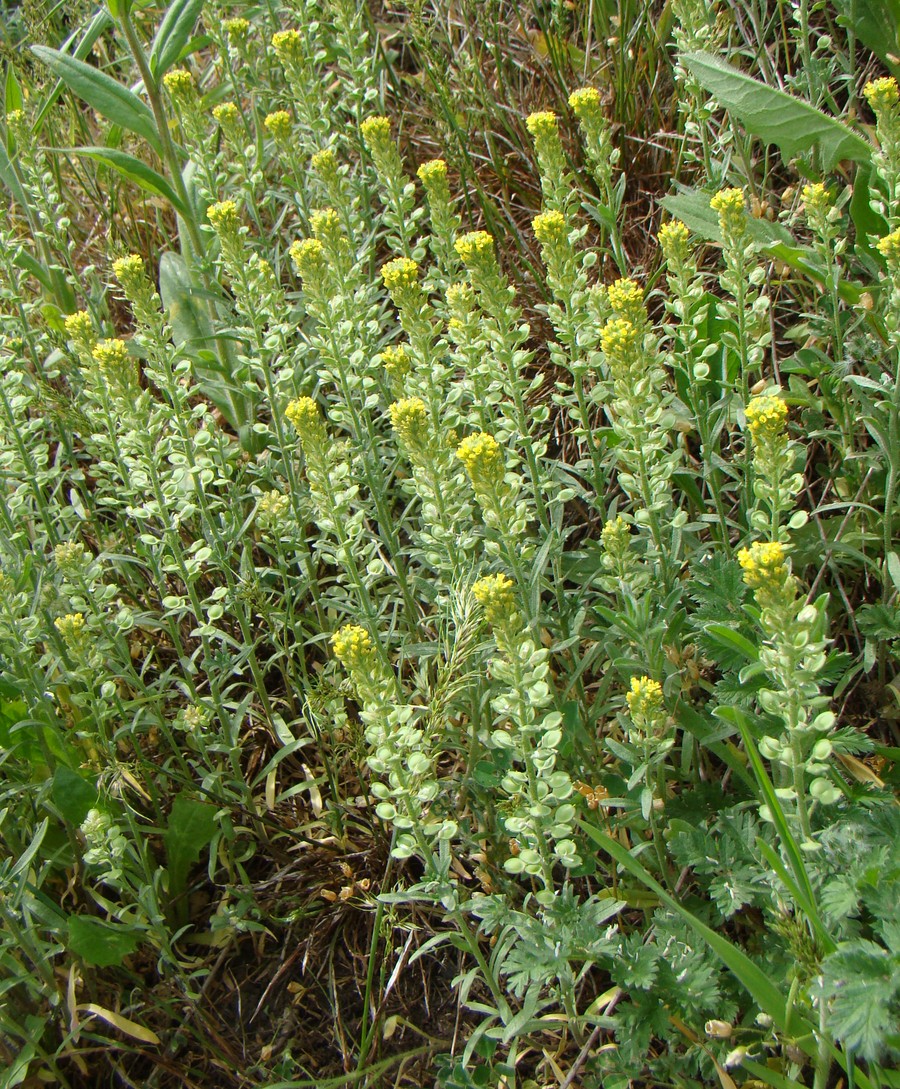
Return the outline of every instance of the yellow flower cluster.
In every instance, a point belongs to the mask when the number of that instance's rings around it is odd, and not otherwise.
[[[601,332],[601,347],[608,360],[612,362],[629,362],[640,346],[640,335],[638,330],[632,322],[620,317],[609,320]]]
[[[311,397],[303,396],[290,402],[285,409],[285,415],[296,431],[305,451],[310,444],[323,445],[327,439],[325,424],[317,404]]]
[[[635,718],[640,718],[645,720],[654,716],[663,708],[663,694],[661,685],[656,681],[646,676],[639,678],[635,677],[631,679],[630,690],[626,695],[626,701],[631,715]]]
[[[163,83],[170,96],[175,100],[186,100],[192,98],[195,93],[195,87],[194,80],[190,72],[185,69],[174,69],[163,75]]]
[[[337,177],[339,168],[337,158],[333,149],[329,147],[318,152],[311,158],[311,164],[314,170],[327,182]]]
[[[747,427],[755,444],[771,442],[783,435],[788,413],[788,406],[782,398],[774,395],[766,395],[753,398],[747,406],[746,411]]]
[[[806,184],[802,190],[801,195],[808,214],[827,212],[832,206],[833,202],[831,193],[823,183]]]
[[[237,45],[243,44],[247,37],[250,29],[250,24],[247,19],[239,17],[225,19],[222,24],[222,28],[231,43]]]
[[[67,335],[78,348],[91,352],[97,341],[96,333],[91,315],[85,311],[80,311],[66,317],[64,321],[64,327]]]
[[[85,621],[82,613],[78,612],[54,619],[54,626],[69,647],[75,647],[80,641],[85,631]]]
[[[783,544],[776,542],[756,542],[748,548],[741,549],[737,557],[743,572],[744,583],[751,589],[772,589],[782,586],[788,573],[786,563],[786,551]]]
[[[418,168],[417,175],[427,189],[440,184],[446,180],[447,176],[447,165],[445,161],[441,159],[433,159],[423,164]]]
[[[426,436],[428,419],[426,406],[422,398],[414,397],[399,400],[390,405],[389,412],[392,426],[405,446],[410,449],[418,447]]]
[[[685,261],[689,254],[689,242],[690,232],[686,225],[679,220],[669,220],[659,228],[658,240],[667,261],[673,265]]]
[[[375,115],[367,118],[360,124],[360,130],[367,148],[373,155],[385,149],[392,142],[390,121],[388,117]]]
[[[109,379],[121,377],[130,365],[130,359],[127,346],[124,341],[117,339],[105,339],[96,344],[93,350],[93,358],[98,365],[102,374]]]
[[[526,126],[530,134],[536,138],[558,135],[558,124],[556,114],[551,111],[541,111],[530,114],[526,121]]]
[[[230,199],[213,204],[207,208],[207,217],[210,223],[217,232],[230,232],[238,229],[240,222],[236,203]]]
[[[265,128],[276,141],[284,142],[290,138],[293,130],[293,124],[291,116],[286,110],[280,110],[271,113],[266,116],[264,122]]]
[[[301,277],[305,281],[315,282],[327,273],[327,262],[324,247],[320,240],[312,238],[308,238],[303,240],[295,241],[289,249],[290,256]]]
[[[371,669],[375,656],[375,647],[369,633],[361,625],[347,624],[332,636],[331,641],[335,655],[344,667],[351,672],[361,669]]]
[[[259,497],[257,508],[257,518],[262,525],[272,525],[276,523],[287,513],[290,502],[289,496],[274,488],[265,492]]]
[[[223,103],[213,108],[212,114],[218,124],[224,128],[234,127],[238,123],[240,115],[238,108],[235,103]]]
[[[715,194],[710,201],[710,207],[718,213],[719,224],[727,242],[730,238],[738,238],[746,229],[746,213],[743,190],[736,188],[726,188]]]
[[[514,583],[505,574],[497,574],[481,578],[473,586],[473,595],[478,603],[482,606],[487,620],[492,627],[509,619],[515,612],[515,602]]]
[[[411,364],[409,354],[405,345],[401,343],[396,345],[390,345],[384,348],[381,353],[381,360],[390,377],[399,379],[403,377],[409,372]]]
[[[867,83],[862,91],[864,95],[874,112],[878,115],[900,104],[900,89],[895,78],[891,77],[883,77]]]
[[[325,237],[341,231],[340,217],[334,209],[327,208],[314,212],[310,218],[310,225],[315,235],[319,238]]]
[[[601,531],[601,543],[604,551],[613,557],[618,558],[629,550],[631,538],[631,533],[629,525],[625,518],[619,514],[615,519],[606,522]]]
[[[145,274],[145,265],[143,259],[138,255],[130,255],[114,260],[113,265],[113,271],[118,281],[127,292],[134,286],[139,286],[143,285]]]
[[[565,239],[568,234],[567,224],[564,216],[560,211],[553,210],[541,214],[535,217],[532,222],[533,231],[539,242],[543,244],[548,244]]]
[[[646,312],[644,306],[644,292],[640,285],[631,279],[621,278],[608,287],[608,297],[611,307],[618,318],[627,320],[636,327],[647,321]]]
[[[279,60],[283,63],[302,59],[302,39],[299,31],[293,29],[276,32],[271,39],[273,48]]]
[[[570,107],[579,119],[593,116],[600,112],[602,108],[601,96],[595,88],[587,87],[576,90],[569,96],[568,103]]]
[[[494,245],[492,236],[484,231],[474,231],[461,236],[455,243],[455,248],[459,256],[467,266],[476,262],[481,258],[488,255],[493,255]]]
[[[380,270],[385,285],[390,292],[412,286],[418,283],[419,269],[418,263],[408,257],[400,257],[386,263]]]
[[[491,435],[481,432],[466,437],[459,445],[456,452],[458,457],[462,462],[476,490],[487,490],[502,483],[505,469],[501,447]]]
[[[877,242],[876,247],[889,263],[900,266],[900,229],[897,229]]]

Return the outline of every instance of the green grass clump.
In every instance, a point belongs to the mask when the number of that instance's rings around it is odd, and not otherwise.
[[[100,10],[64,3],[40,20],[27,4],[4,24],[6,71],[0,178],[9,199],[0,222],[0,845],[0,1088],[19,1085],[568,1087],[686,1086],[895,1087],[900,1034],[896,677],[900,660],[900,105],[894,48],[863,15],[769,2],[749,9],[684,0],[665,6],[485,3],[372,5],[326,0],[247,6],[177,0],[166,8],[111,0]]]

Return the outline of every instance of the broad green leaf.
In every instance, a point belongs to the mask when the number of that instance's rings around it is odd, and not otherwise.
[[[179,60],[183,49],[188,42],[203,6],[203,0],[175,0],[169,7],[153,41],[150,57],[150,67],[155,79],[159,80],[171,66]]]
[[[149,107],[127,88],[105,73],[63,52],[43,46],[33,46],[32,50],[39,59],[80,98],[108,120],[143,137],[155,150],[160,151],[161,146],[153,114]]]
[[[112,21],[108,12],[104,9],[99,9],[85,30],[72,53],[76,59],[81,60],[89,56],[96,41],[106,29],[110,26]],[[64,89],[64,82],[59,78],[45,100],[34,122],[34,130],[39,133],[45,119]],[[60,52],[69,53],[71,46],[76,43],[77,34],[73,34],[61,45]]]
[[[142,939],[142,932],[132,927],[110,923],[88,916],[69,916],[67,948],[94,967],[105,967],[121,965],[125,958],[137,949]]]
[[[58,766],[54,774],[51,789],[51,799],[67,822],[79,826],[85,819],[91,808],[96,805],[98,794],[96,785],[68,767]]]
[[[216,830],[216,808],[182,793],[176,797],[172,807],[167,828],[163,836],[166,850],[170,897],[178,896],[184,891],[190,867],[198,861],[202,849],[210,844]]]
[[[759,650],[757,646],[735,629],[723,624],[706,624],[703,631],[717,643],[731,650],[736,650],[750,661],[756,661],[759,657]]]
[[[184,205],[166,178],[132,155],[111,148],[91,147],[64,149],[48,149],[59,151],[65,154],[84,155],[103,163],[113,169],[123,177],[145,190],[170,202],[176,210],[183,213]]]
[[[14,67],[10,63],[7,67],[5,83],[5,112],[7,115],[15,110],[23,109],[24,104],[24,99],[21,88],[18,81]]]
[[[681,61],[702,86],[751,133],[767,143],[777,145],[787,160],[814,150],[821,155],[823,169],[828,172],[844,159],[867,163],[871,157],[871,144],[843,124],[807,103],[750,77],[715,56],[701,52],[681,54]]]

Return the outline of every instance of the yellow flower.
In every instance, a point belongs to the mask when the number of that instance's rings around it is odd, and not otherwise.
[[[381,359],[389,375],[393,378],[401,378],[409,372],[411,364],[406,345],[401,343],[397,345],[389,345],[381,351]]]
[[[290,256],[302,279],[315,284],[323,279],[328,270],[327,261],[323,244],[317,239],[310,238],[293,242],[289,250]]]
[[[808,214],[826,212],[833,206],[832,195],[823,183],[807,184],[802,189],[801,195]]]
[[[85,622],[83,614],[79,612],[54,619],[54,625],[68,647],[73,648],[78,646],[82,639],[85,629]]]
[[[474,584],[472,592],[476,600],[483,608],[487,621],[492,627],[511,618],[515,612],[515,602],[514,583],[505,574],[497,574],[481,578]]]
[[[876,247],[883,256],[893,265],[900,265],[900,229],[897,229],[877,242]]]
[[[558,123],[556,114],[551,111],[539,111],[531,114],[526,120],[526,126],[530,134],[535,138],[556,135],[558,132]]]
[[[73,541],[58,544],[54,550],[54,561],[59,571],[65,575],[77,573],[84,569],[89,559],[85,546],[81,542]]]
[[[310,219],[310,225],[314,233],[318,237],[326,236],[341,231],[340,217],[334,209],[326,208],[313,213]]]
[[[65,330],[68,336],[78,348],[91,352],[98,339],[91,316],[87,311],[80,311],[66,317],[64,321]]]
[[[747,426],[753,440],[757,444],[769,442],[783,436],[789,408],[782,398],[774,395],[766,395],[753,398],[747,406],[746,411]]]
[[[335,655],[344,667],[351,673],[360,669],[371,670],[375,660],[375,647],[369,633],[361,625],[347,624],[332,636],[331,641]]]
[[[217,123],[224,128],[230,127],[236,125],[239,120],[240,114],[237,106],[233,103],[224,103],[215,107],[212,112]]]
[[[322,176],[326,181],[333,177],[336,177],[339,169],[337,158],[333,149],[329,147],[322,150],[313,155],[311,160],[311,164],[314,170]]]
[[[747,215],[745,208],[743,191],[738,188],[729,188],[718,191],[710,200],[710,207],[718,213],[719,224],[726,242],[738,239],[746,230]]]
[[[487,490],[502,483],[505,471],[502,449],[492,435],[481,432],[466,437],[457,448],[457,455],[462,462],[476,490]]]
[[[663,694],[661,685],[656,681],[646,676],[639,678],[635,677],[631,679],[630,690],[626,695],[626,701],[630,712],[633,718],[646,720],[655,716],[663,708]]]
[[[272,45],[278,58],[282,63],[302,59],[302,39],[299,31],[291,29],[277,32],[271,37]]]
[[[143,259],[138,255],[131,255],[114,260],[113,265],[113,271],[117,279],[122,286],[127,288],[130,283],[142,283],[145,273],[145,267]]]
[[[264,125],[266,129],[276,141],[285,141],[289,139],[293,130],[293,124],[291,116],[286,110],[278,110],[267,115],[264,121]]]
[[[568,103],[578,119],[594,115],[602,109],[601,96],[595,88],[587,87],[576,90],[569,96]]]
[[[640,335],[633,323],[623,318],[615,318],[608,321],[601,333],[601,347],[608,360],[619,362],[629,362],[640,346]]]
[[[93,350],[93,357],[103,375],[108,379],[121,377],[131,365],[127,346],[124,341],[117,339],[105,339],[96,344]]]
[[[566,221],[564,216],[560,211],[552,210],[535,217],[532,222],[532,227],[535,235],[540,243],[547,244],[567,238],[568,232]]]
[[[381,269],[381,274],[385,284],[389,291],[393,291],[418,284],[419,266],[414,260],[402,256],[386,263]]]
[[[258,501],[256,518],[262,526],[270,526],[275,524],[287,513],[290,502],[289,496],[274,488],[263,493]]]
[[[428,419],[426,405],[421,398],[416,397],[398,400],[389,406],[389,413],[392,425],[402,442],[408,449],[413,450],[420,446],[423,440],[427,438],[427,429]]]
[[[737,558],[743,570],[744,583],[751,589],[771,589],[782,586],[788,573],[786,563],[786,551],[783,544],[776,542],[756,542],[748,548],[740,549]]]
[[[447,165],[445,161],[441,159],[434,159],[423,164],[418,168],[417,175],[427,189],[428,188],[446,181],[447,175]]]
[[[878,115],[896,106],[900,100],[900,89],[894,77],[883,77],[869,82],[863,88],[863,93],[874,112]]]
[[[458,254],[465,264],[469,265],[486,255],[493,255],[494,245],[491,235],[483,231],[474,231],[461,236],[455,243],[455,248]]]
[[[248,35],[250,27],[249,21],[244,18],[236,17],[223,20],[222,28],[232,44],[242,44],[246,39]]]
[[[646,321],[646,314],[643,303],[644,293],[642,288],[635,281],[625,278],[620,278],[608,287],[608,298],[611,306],[617,317],[629,321],[634,325],[638,325]]]
[[[308,447],[323,447],[327,440],[327,433],[324,420],[316,403],[311,397],[303,396],[290,402],[285,409],[285,415],[297,432],[301,445],[306,452]]]
[[[669,220],[660,227],[658,239],[666,260],[673,264],[685,261],[689,254],[688,248],[690,233],[686,225],[678,220]]]
[[[207,217],[209,222],[217,232],[236,230],[240,224],[237,206],[231,199],[213,204],[207,208]]]
[[[618,557],[630,549],[631,533],[629,525],[623,516],[619,515],[615,519],[606,522],[601,531],[601,541],[603,549],[611,556]]]
[[[184,100],[193,97],[195,90],[194,80],[190,72],[184,69],[174,69],[163,75],[163,83],[171,98]]]

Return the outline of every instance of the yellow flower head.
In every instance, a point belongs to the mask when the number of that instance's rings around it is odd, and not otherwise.
[[[745,207],[743,190],[736,188],[726,188],[715,194],[710,201],[710,207],[718,213],[719,224],[726,241],[732,238],[736,238],[743,234],[746,229],[747,215]]]
[[[301,396],[288,404],[285,410],[285,415],[296,431],[301,444],[305,452],[312,447],[322,447],[328,439],[324,420],[316,403],[311,397]]]
[[[532,222],[532,227],[535,235],[540,243],[547,244],[566,239],[568,235],[567,223],[563,214],[556,210],[551,210],[535,217]]]
[[[218,233],[235,231],[241,226],[236,203],[230,199],[212,204],[207,210],[207,217],[209,222]]]
[[[333,149],[329,147],[322,150],[313,155],[311,161],[312,168],[326,181],[338,175],[339,167],[336,155]]]
[[[474,231],[461,236],[455,243],[455,248],[462,261],[468,266],[487,256],[494,256],[494,243],[491,235],[483,231]]]
[[[419,273],[419,266],[414,260],[404,257],[400,257],[386,263],[381,269],[381,274],[385,285],[389,291],[394,291],[412,286],[418,283]]]
[[[293,29],[276,32],[271,39],[275,54],[282,63],[301,59],[303,51],[302,38],[299,31]]]
[[[141,256],[135,254],[116,259],[113,263],[113,271],[119,283],[126,289],[132,284],[143,284],[145,276],[145,265]]]
[[[448,306],[456,317],[468,315],[474,307],[475,301],[474,292],[470,284],[459,283],[449,286],[446,293],[446,298]]]
[[[875,246],[891,265],[900,267],[900,227],[898,229],[879,240]]]
[[[238,122],[240,117],[238,107],[233,103],[224,103],[215,107],[212,112],[214,118],[218,124],[224,128],[234,127]]]
[[[585,87],[575,91],[569,96],[568,103],[572,110],[579,119],[596,116],[602,109],[601,95],[594,87]]]
[[[601,541],[603,549],[611,556],[619,556],[628,551],[630,547],[631,535],[629,524],[623,516],[619,515],[615,519],[606,522],[601,531]]]
[[[601,347],[608,360],[618,362],[629,362],[640,347],[641,336],[638,330],[631,321],[623,318],[612,318],[605,326],[601,332]]]
[[[282,519],[287,512],[290,504],[290,497],[274,488],[263,493],[258,500],[256,516],[261,526],[272,526]]]
[[[414,397],[399,400],[390,405],[389,414],[393,428],[405,446],[411,450],[416,449],[427,436],[428,415],[426,406],[422,398]]]
[[[389,118],[385,116],[370,116],[361,123],[360,130],[367,148],[375,156],[393,144],[391,133],[391,123]]]
[[[231,43],[235,45],[241,45],[246,41],[250,27],[249,21],[244,18],[236,17],[223,20],[222,28]]]
[[[558,134],[558,123],[556,114],[551,111],[541,111],[530,114],[526,121],[526,126],[530,134],[536,138],[541,137],[554,136]]]
[[[481,578],[474,584],[472,592],[476,600],[483,608],[487,621],[492,627],[509,619],[513,616],[516,610],[515,603],[514,582],[503,574],[497,574]]]
[[[381,351],[381,360],[390,377],[400,379],[409,372],[411,366],[409,354],[405,345],[401,343],[396,345],[389,345]]]
[[[660,227],[658,237],[659,242],[666,260],[673,265],[686,260],[689,255],[689,242],[690,232],[686,225],[678,220],[669,220]]]
[[[634,719],[641,719],[645,721],[655,717],[663,707],[663,694],[661,685],[656,681],[646,676],[639,678],[635,677],[631,679],[630,690],[626,695],[626,700],[630,713]]]
[[[85,622],[83,614],[79,612],[60,617],[54,620],[54,625],[66,644],[70,648],[77,647],[82,640],[85,629]]]
[[[119,339],[105,339],[96,344],[93,350],[93,357],[101,372],[107,379],[122,377],[132,365],[126,343]]]
[[[302,279],[306,282],[315,283],[320,281],[327,272],[328,267],[324,247],[320,239],[308,238],[303,240],[295,241],[289,249],[290,256]]]
[[[744,583],[753,590],[761,589],[768,590],[783,586],[788,570],[786,564],[786,551],[783,544],[776,542],[755,542],[748,548],[740,549],[737,558],[743,570]]]
[[[829,211],[833,204],[832,194],[823,183],[806,184],[802,190],[801,195],[806,209],[807,215]]]
[[[326,208],[313,213],[310,219],[310,225],[314,233],[318,237],[323,237],[341,231],[341,226],[340,217],[334,209]]]
[[[91,316],[87,311],[80,311],[65,317],[64,324],[66,334],[78,348],[91,352],[98,339]]]
[[[503,454],[500,446],[492,436],[482,432],[467,436],[457,448],[457,455],[462,462],[476,490],[484,490],[502,483],[505,471]]]
[[[608,287],[608,297],[610,305],[618,318],[626,319],[634,325],[638,325],[646,321],[646,312],[644,306],[644,292],[640,285],[631,279],[621,278]]]
[[[182,101],[190,99],[195,95],[195,86],[193,77],[190,72],[185,69],[174,69],[163,75],[163,83],[168,93],[173,99]]]
[[[900,89],[895,78],[891,77],[884,77],[868,82],[863,89],[863,93],[877,117],[900,104]]]
[[[747,427],[755,444],[767,443],[784,436],[788,410],[787,404],[780,396],[766,395],[753,398],[747,406],[746,411]]]
[[[264,121],[264,125],[266,129],[275,140],[281,142],[287,141],[291,137],[293,130],[293,124],[291,116],[286,110],[278,110],[267,115]]]
[[[424,163],[418,168],[417,175],[427,189],[440,185],[446,181],[447,177],[447,165],[445,161],[441,159],[434,159]]]
[[[335,656],[350,673],[361,670],[370,671],[375,661],[376,652],[374,644],[367,630],[359,625],[347,624],[332,636],[331,641]]]

